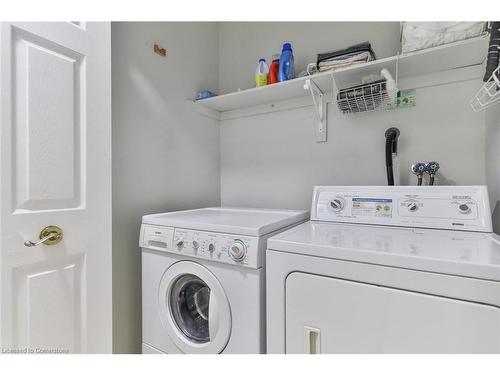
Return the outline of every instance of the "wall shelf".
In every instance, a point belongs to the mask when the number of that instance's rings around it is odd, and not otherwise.
[[[384,67],[399,79],[483,64],[487,53],[489,38],[487,34],[479,37],[431,48],[402,55],[385,58],[337,70],[333,72],[326,72],[266,86],[243,90],[197,101],[197,105],[219,112],[224,112],[308,96],[308,91],[304,90],[305,81],[310,78],[323,93],[333,92],[335,83],[339,89],[362,83],[360,78],[372,74],[379,74]]]

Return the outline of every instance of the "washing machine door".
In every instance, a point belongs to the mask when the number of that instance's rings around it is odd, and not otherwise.
[[[199,353],[215,354],[223,351],[229,340],[231,329],[231,314],[229,302],[222,286],[212,272],[205,267],[197,263],[189,261],[180,261],[169,267],[162,277],[159,288],[159,304],[161,320],[169,335],[181,352],[194,354]]]

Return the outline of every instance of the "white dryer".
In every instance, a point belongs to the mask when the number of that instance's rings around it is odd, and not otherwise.
[[[142,249],[143,353],[265,353],[265,288],[264,255],[268,237],[307,219],[310,213],[303,211],[226,208],[208,208],[143,216],[139,245]]]
[[[500,238],[492,232],[490,208],[486,186],[479,186],[385,187],[315,187],[310,220],[268,240],[267,263],[267,347],[269,353],[500,353]]]

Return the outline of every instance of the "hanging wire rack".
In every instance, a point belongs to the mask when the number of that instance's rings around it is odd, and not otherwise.
[[[381,80],[353,87],[346,89],[340,90],[337,95],[337,103],[338,107],[344,114],[364,112],[389,109],[393,108],[394,103],[397,95],[398,90],[394,88],[388,90],[388,85],[386,80]]]
[[[470,102],[472,109],[476,112],[483,110],[495,104],[500,101],[500,65],[493,72],[490,78],[482,86]]]
[[[382,79],[378,80],[336,91],[336,85],[334,81],[334,92],[337,92],[335,100],[340,111],[344,114],[367,112],[379,110],[386,110],[394,108],[397,96],[399,91],[397,87],[398,83],[399,63],[399,53],[395,65],[396,75],[396,79],[394,80],[389,70],[384,68],[379,72]]]

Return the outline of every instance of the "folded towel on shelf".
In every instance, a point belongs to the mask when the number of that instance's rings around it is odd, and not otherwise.
[[[369,42],[365,42],[340,50],[318,54],[317,61],[317,67],[320,72],[346,67],[352,65],[374,60],[376,58]]]
[[[402,53],[407,53],[467,39],[481,35],[485,29],[485,21],[478,22],[402,22]]]
[[[318,71],[325,71],[333,69],[336,69],[352,65],[366,62],[370,60],[371,54],[368,52],[364,52],[360,53],[356,53],[351,55],[344,56],[323,61],[318,64]]]

